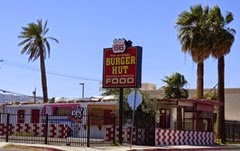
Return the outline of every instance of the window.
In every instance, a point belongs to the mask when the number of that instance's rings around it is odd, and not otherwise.
[[[24,123],[25,115],[25,110],[18,110],[17,118],[17,122],[20,123]]]
[[[31,123],[39,123],[40,110],[38,109],[35,109],[31,110]]]

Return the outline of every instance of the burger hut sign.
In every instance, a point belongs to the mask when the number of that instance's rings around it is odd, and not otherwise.
[[[122,87],[122,88],[126,87],[137,88],[141,87],[141,75],[142,53],[142,47],[129,45],[129,40],[128,42],[124,39],[114,39],[112,48],[104,48],[103,61],[103,88],[118,88]]]

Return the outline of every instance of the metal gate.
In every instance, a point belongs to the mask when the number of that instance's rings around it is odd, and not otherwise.
[[[240,121],[225,121],[225,126],[226,140],[229,142],[235,143],[239,143],[240,141]]]
[[[87,121],[87,116],[83,115],[79,118],[67,116],[56,116],[40,115],[38,116],[34,114],[17,114],[1,113],[0,132],[0,139],[7,142],[26,143],[31,143],[56,145],[60,145],[87,146],[87,126],[85,121]],[[39,112],[34,112],[37,113]]]

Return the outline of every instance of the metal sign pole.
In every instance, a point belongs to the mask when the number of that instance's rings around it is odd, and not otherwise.
[[[122,146],[122,132],[123,118],[123,88],[120,88],[119,104],[119,142]]]
[[[135,88],[134,92],[135,90],[134,95],[134,101],[133,110],[132,119],[131,130],[130,143],[130,150],[132,147],[132,141],[133,131],[134,121],[134,117],[136,105],[136,101],[137,91]]]

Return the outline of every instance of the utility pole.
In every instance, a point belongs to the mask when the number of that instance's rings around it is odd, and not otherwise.
[[[35,104],[36,102],[36,87],[33,92],[34,102]]]
[[[79,83],[79,85],[82,85],[82,98],[84,98],[84,83]]]

